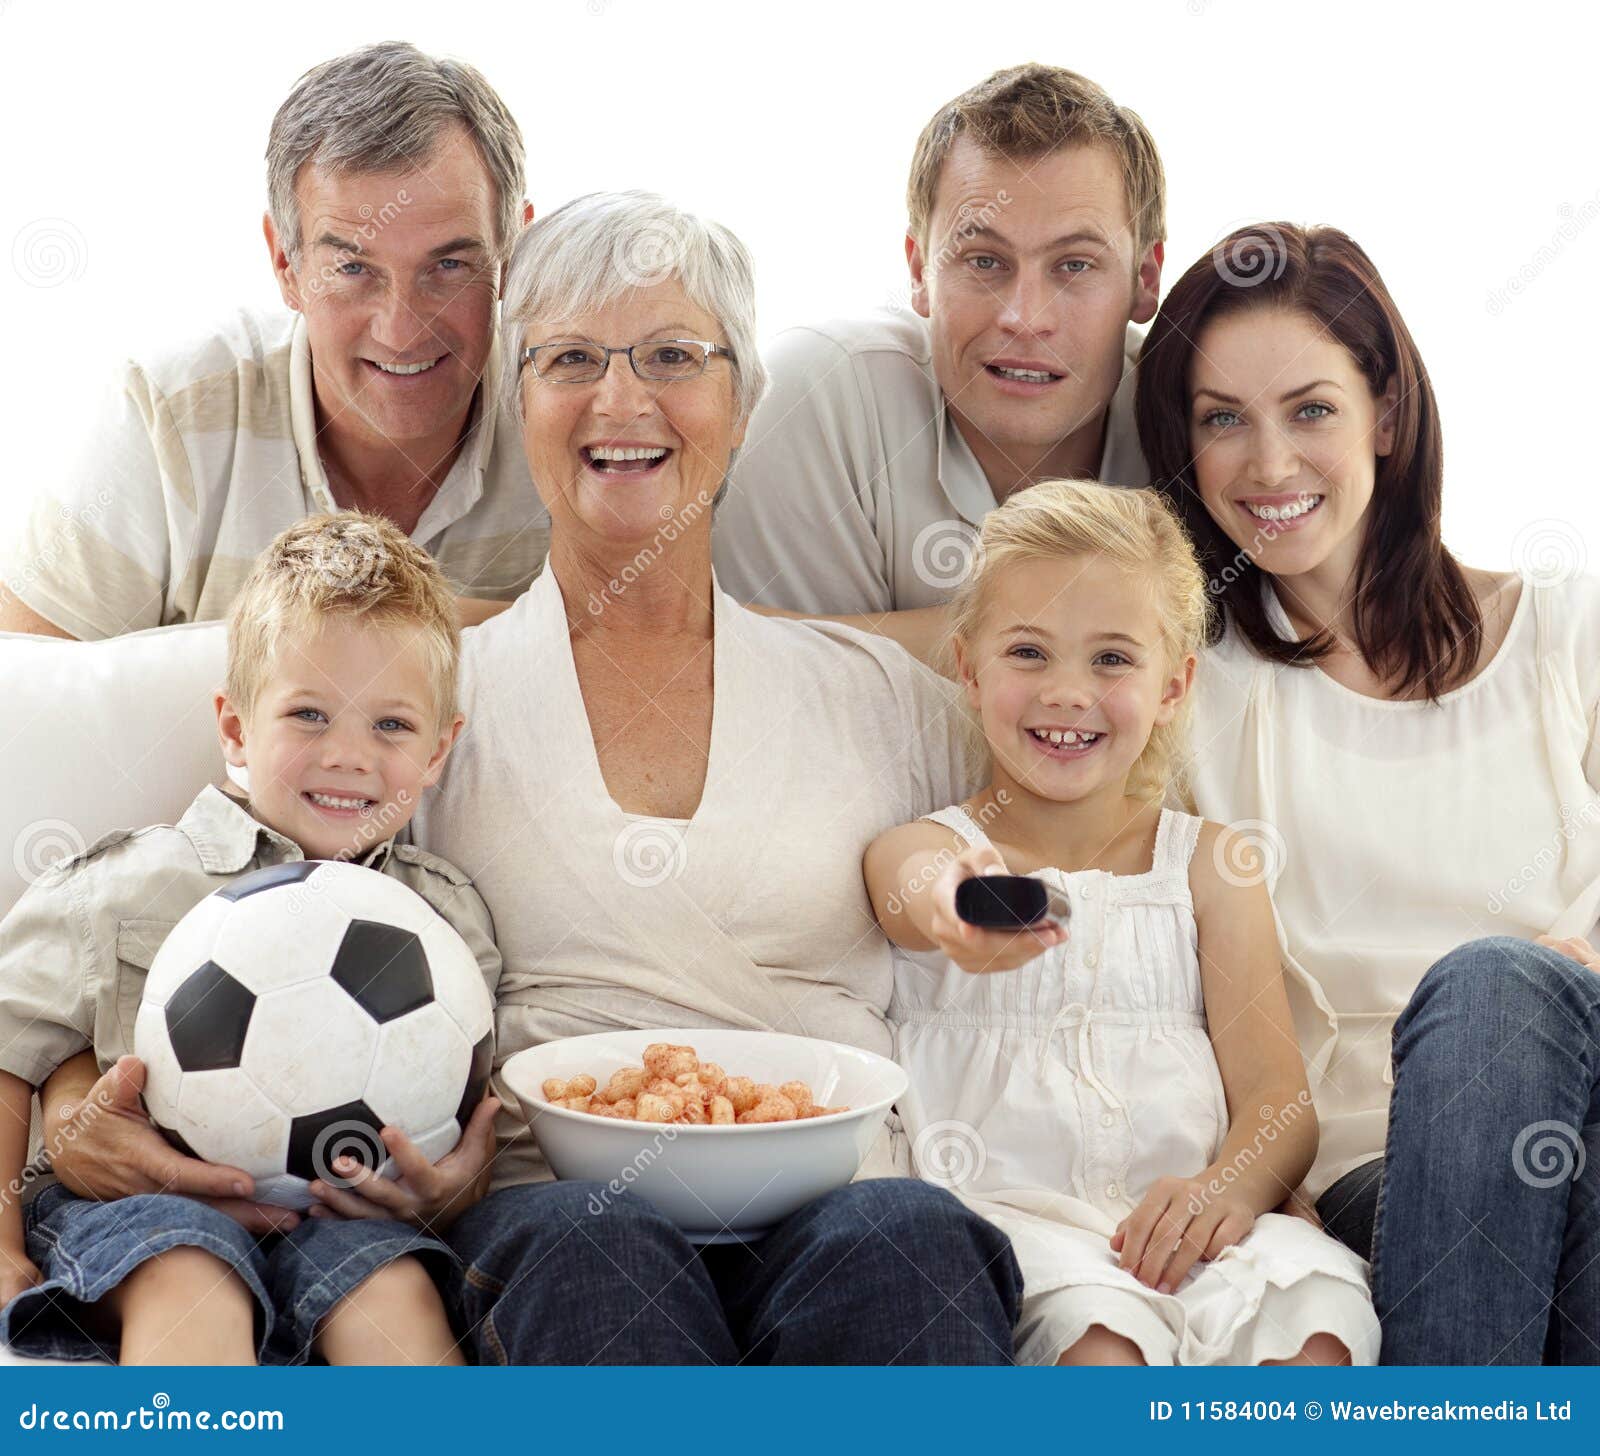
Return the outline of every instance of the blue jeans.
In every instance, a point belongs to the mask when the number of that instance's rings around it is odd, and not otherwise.
[[[1006,1237],[943,1190],[906,1178],[847,1184],[798,1211],[757,1244],[695,1248],[655,1206],[629,1193],[614,1198],[599,1183],[551,1182],[515,1186],[492,1194],[458,1221],[449,1237],[465,1265],[460,1317],[482,1364],[1010,1364],[1023,1281]]]
[[[1443,957],[1426,974],[1394,1027],[1394,1076],[1386,1153],[1381,1170],[1369,1163],[1331,1186],[1318,1203],[1331,1231],[1358,1248],[1364,1225],[1373,1230],[1374,1299],[1383,1327],[1384,1364],[1589,1364],[1600,1360],[1600,977],[1554,950],[1500,936],[1471,942]]]
[[[173,1194],[143,1194],[103,1202],[76,1197],[61,1183],[43,1189],[26,1209],[28,1254],[42,1271],[42,1283],[16,1297],[0,1311],[0,1343],[25,1356],[73,1360],[117,1359],[115,1344],[103,1342],[88,1309],[143,1263],[176,1247],[199,1247],[230,1265],[255,1297],[257,1356],[261,1363],[292,1365],[310,1362],[317,1325],[341,1299],[384,1265],[404,1255],[419,1256],[441,1287],[454,1284],[458,1270],[450,1249],[434,1237],[392,1220],[306,1219],[290,1233],[257,1238],[230,1217],[197,1200]]]

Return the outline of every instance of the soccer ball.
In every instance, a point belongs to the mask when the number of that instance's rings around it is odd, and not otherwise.
[[[461,936],[419,896],[390,876],[338,861],[288,862],[244,875],[200,902],[177,923],[152,961],[134,1028],[134,1051],[146,1064],[145,1102],[152,1120],[184,1153],[251,1173],[257,1200],[297,1209],[309,1207],[312,1178],[344,1186],[332,1163],[345,1154],[389,1177],[395,1169],[377,1133],[385,1124],[402,1128],[429,1160],[449,1152],[485,1092],[493,1054],[492,1004],[475,957]]]

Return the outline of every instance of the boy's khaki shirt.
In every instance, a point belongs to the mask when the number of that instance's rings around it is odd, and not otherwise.
[[[177,824],[115,831],[40,875],[0,924],[0,1068],[38,1086],[63,1062],[91,1046],[102,1070],[133,1050],[133,1028],[147,972],[158,949],[179,919],[199,901],[247,871],[306,858],[298,845],[254,819],[241,804],[213,785],[200,792]],[[353,862],[393,877],[422,896],[467,941],[493,997],[502,966],[488,909],[467,876],[448,862],[419,848],[389,838]]]

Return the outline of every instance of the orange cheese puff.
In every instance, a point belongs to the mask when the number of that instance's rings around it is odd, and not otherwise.
[[[727,1077],[725,1071],[718,1063],[704,1062],[700,1066],[699,1075],[702,1082],[710,1090],[712,1095],[719,1095],[723,1092]]]
[[[614,1104],[625,1098],[635,1098],[644,1087],[646,1074],[639,1068],[623,1068],[613,1073],[603,1094],[605,1100]]]
[[[560,1100],[558,1105],[569,1110],[580,1112],[586,1112],[590,1110],[592,1098],[586,1094],[581,1096],[569,1096]]]
[[[558,1078],[548,1078],[542,1082],[542,1092],[545,1099],[552,1102],[559,1101],[567,1095],[567,1080]]]
[[[742,1113],[754,1107],[758,1100],[757,1086],[749,1077],[729,1077],[726,1082],[723,1094],[731,1103],[736,1113]]]
[[[618,1117],[631,1120],[636,1117],[636,1099],[632,1097],[625,1097],[618,1100],[612,1104],[613,1114]]]
[[[769,1123],[796,1120],[797,1114],[794,1103],[773,1087],[764,1084],[760,1089],[763,1094],[754,1107],[738,1115],[737,1120],[740,1124]]]
[[[667,1123],[672,1121],[682,1109],[666,1098],[645,1092],[637,1100],[636,1120],[655,1123]]]
[[[735,1123],[736,1115],[732,1104],[726,1096],[719,1095],[712,1097],[709,1108],[710,1122],[714,1125],[730,1125]]]
[[[813,1097],[809,1085],[802,1081],[790,1081],[781,1085],[778,1090],[794,1104],[798,1115],[803,1117],[814,1104]],[[569,1089],[569,1096],[573,1089]]]
[[[665,1043],[652,1043],[645,1050],[643,1059],[646,1070],[651,1076],[671,1078],[680,1073],[698,1071],[699,1062],[693,1048]]]
[[[569,1097],[591,1096],[595,1093],[597,1085],[595,1078],[588,1074],[581,1074],[568,1080],[565,1095]]]
[[[698,1100],[690,1100],[685,1105],[677,1120],[688,1125],[701,1125],[710,1121],[704,1104]]]

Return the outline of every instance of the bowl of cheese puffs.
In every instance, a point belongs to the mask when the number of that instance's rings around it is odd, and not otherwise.
[[[522,1051],[508,1059],[500,1073],[556,1177],[594,1182],[596,1213],[625,1193],[647,1199],[698,1243],[756,1239],[815,1198],[851,1181],[886,1131],[887,1112],[908,1086],[906,1074],[890,1059],[852,1046],[779,1033],[697,1029],[610,1032],[562,1039]]]

